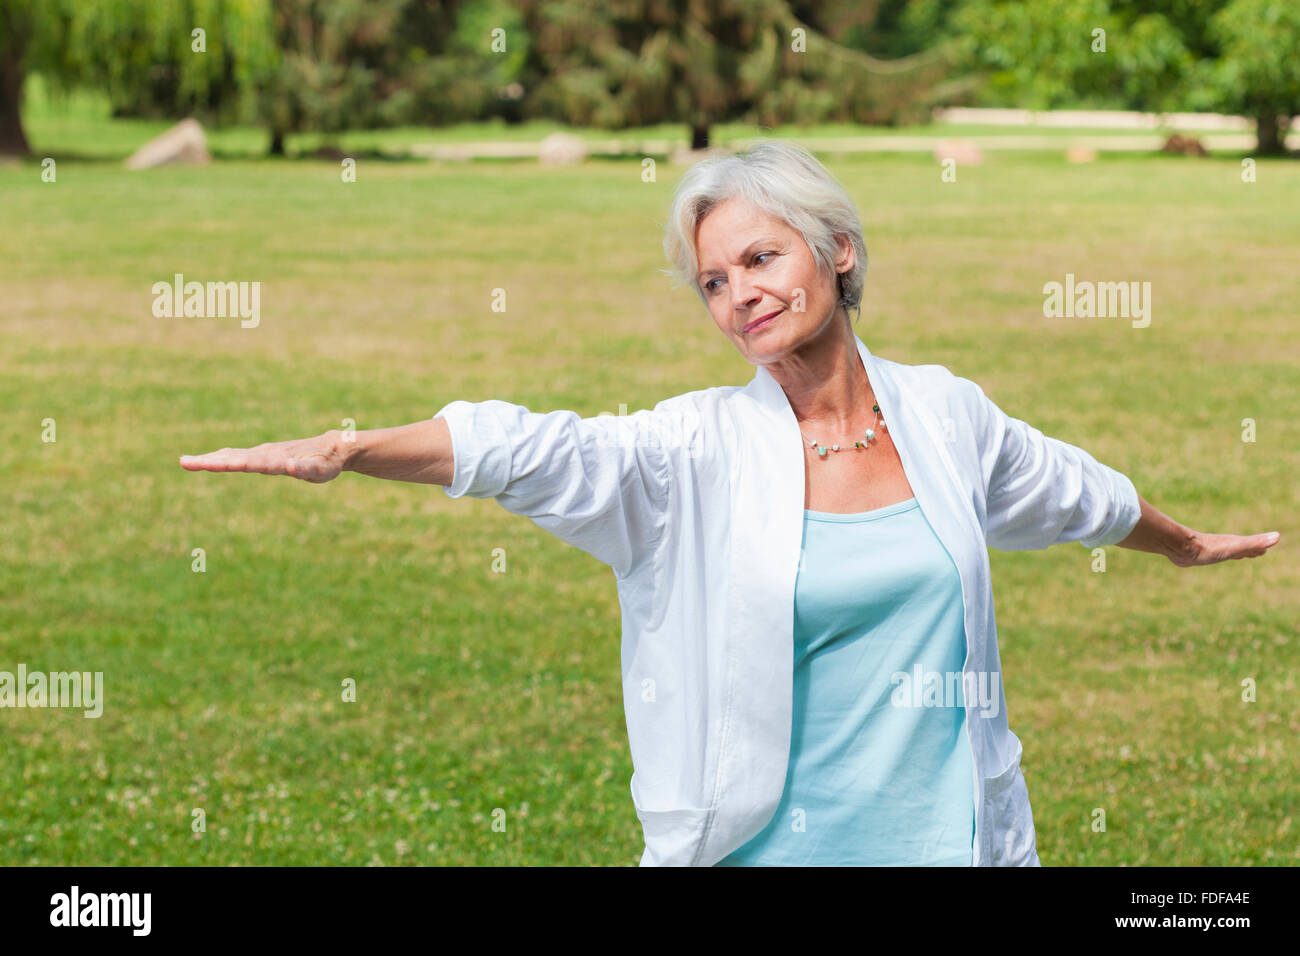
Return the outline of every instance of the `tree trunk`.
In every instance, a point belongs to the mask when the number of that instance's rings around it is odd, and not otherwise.
[[[691,133],[691,150],[706,150],[709,146],[709,125],[705,123],[692,124]]]
[[[1274,155],[1285,153],[1285,147],[1286,123],[1270,110],[1260,112],[1257,116],[1257,152],[1261,155]]]
[[[4,52],[0,57],[0,154],[30,156],[30,148],[21,124],[21,102],[23,82],[22,56],[23,50],[15,37],[10,43],[5,44]]]
[[[271,139],[270,143],[269,154],[273,156],[285,156],[284,141],[284,132],[278,129],[271,130]]]

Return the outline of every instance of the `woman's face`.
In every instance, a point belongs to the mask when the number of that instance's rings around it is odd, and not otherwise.
[[[794,228],[737,197],[718,204],[697,225],[695,240],[700,272],[697,280],[714,321],[752,365],[770,365],[826,333],[837,316],[838,286],[836,275],[818,274],[817,264],[807,244]],[[836,273],[853,268],[854,251],[846,238],[840,236]]]

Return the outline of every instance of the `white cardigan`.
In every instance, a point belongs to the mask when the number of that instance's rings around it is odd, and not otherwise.
[[[581,418],[573,411],[538,412],[500,400],[450,402],[435,414],[449,424],[455,461],[449,496],[489,497],[613,567],[622,613],[621,663],[625,713],[633,766],[630,791],[646,840],[641,865],[713,865],[766,827],[783,794],[791,732],[794,592],[801,547],[805,489],[803,440],[785,392],[761,365],[749,385],[716,387],[685,393],[630,415]],[[1130,480],[1086,453],[1002,412],[977,385],[939,365],[906,365],[875,356],[855,336],[862,361],[917,502],[960,572],[967,651],[963,687],[997,685],[997,706],[983,707],[967,693],[966,712],[974,765],[975,865],[1038,865],[1033,820],[1020,762],[1022,744],[1008,726],[1002,687],[987,547],[1023,551],[1075,540],[1088,548],[1118,543],[1140,520],[1139,496]]]

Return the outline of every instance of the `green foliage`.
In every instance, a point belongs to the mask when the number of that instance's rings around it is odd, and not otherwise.
[[[486,118],[548,119],[615,130],[664,123],[686,123],[699,140],[714,125],[734,119],[766,126],[836,122],[899,124],[923,122],[933,105],[970,101],[1035,108],[1124,108],[1165,111],[1195,109],[1244,112],[1260,120],[1261,149],[1279,146],[1279,116],[1300,110],[1300,4],[1279,0],[752,0],[284,0],[0,0],[0,56],[47,77],[57,89],[90,86],[107,94],[117,116],[169,119],[193,114],[211,125],[259,122],[269,127],[278,146],[287,134],[418,124],[441,125]],[[14,92],[0,83],[0,149],[25,152]],[[203,52],[193,49],[193,30],[205,30]]]
[[[945,27],[957,38],[961,66],[981,72],[987,80],[979,100],[988,105],[1015,105],[1039,109],[1068,107],[1123,108],[1160,111],[1199,110],[1244,113],[1258,120],[1259,152],[1282,152],[1285,119],[1300,109],[1300,6],[1287,0],[1153,0],[1038,0],[1031,4],[998,0],[966,0]],[[1105,30],[1106,52],[1097,52],[1089,41],[1097,28]]]
[[[887,63],[833,41],[812,23],[801,21],[782,0],[744,0],[708,5],[652,0],[567,0],[561,3],[524,0],[523,7],[537,52],[528,65],[536,84],[528,103],[529,115],[559,117],[570,123],[617,128],[663,122],[682,122],[699,131],[725,120],[738,118],[766,125],[831,121],[892,122],[915,117],[917,103],[924,107],[931,87],[944,73],[943,57],[933,52],[898,63]]]
[[[255,114],[259,85],[275,65],[278,55],[272,43],[270,0],[99,0],[93,4],[74,0],[44,0],[33,20],[35,29],[26,69],[41,73],[62,89],[88,85],[106,91],[118,115],[165,117],[194,115],[213,123],[246,120]],[[202,29],[201,51],[193,32]]]
[[[472,0],[458,12],[450,51],[488,65],[495,85],[504,86],[521,78],[528,57],[531,43],[522,12],[518,5],[504,0]],[[504,51],[498,52],[491,49],[494,29],[503,31]]]
[[[1244,113],[1260,120],[1261,149],[1278,145],[1277,115],[1289,116],[1300,109],[1300,5],[1282,0],[1037,0],[1032,4],[999,0],[966,0],[943,28],[957,37],[961,66],[984,72],[986,82],[980,101],[989,105],[1015,105],[1041,109],[1068,107],[1119,107],[1147,110],[1203,110]],[[1094,28],[1106,30],[1106,53],[1093,52],[1089,39]]]
[[[1215,12],[1225,6],[1230,0],[1109,0],[1109,7],[1126,23],[1133,22],[1145,15],[1158,15],[1168,22],[1180,37],[1184,45],[1194,59],[1212,58],[1218,54],[1218,45],[1210,34],[1210,21]]]
[[[308,130],[328,132],[409,123],[438,124],[502,113],[500,93],[521,74],[530,47],[520,11],[504,0],[429,2],[422,0],[100,0],[94,4],[75,0],[0,0],[0,21],[16,25],[0,33],[0,44],[22,43],[26,70],[40,73],[63,91],[86,85],[106,92],[117,116],[172,119],[191,114],[211,124],[260,120],[277,135]],[[505,54],[489,50],[488,32],[498,26],[508,31],[509,43]],[[202,52],[195,48],[194,30],[203,29]]]
[[[1106,0],[1043,0],[1030,4],[998,0],[969,0],[954,15],[952,22],[962,65],[986,72],[988,82],[981,101],[989,105],[1014,105],[1036,109],[1072,107],[1115,108],[1173,108],[1192,61],[1180,34],[1166,17],[1158,13],[1132,15],[1112,9]]]
[[[467,5],[399,0],[276,0],[275,42],[281,53],[281,63],[262,91],[262,117],[277,134],[310,129],[327,132],[410,123],[438,124],[493,115],[499,90],[519,71],[528,46],[518,13],[499,0],[477,0]],[[516,47],[506,55],[491,53],[487,34],[494,25],[508,29]]]
[[[871,9],[871,3],[864,4],[861,0],[821,0],[805,5],[792,5],[801,18],[818,25],[830,37],[841,45],[880,57],[899,58],[926,51],[942,40],[947,20],[960,4],[960,0],[884,0]],[[847,20],[851,22],[842,28],[837,25]]]
[[[1292,115],[1300,111],[1300,6],[1291,0],[1235,0],[1214,16],[1211,22],[1211,34],[1219,44],[1222,52],[1210,76],[1214,91],[1223,107],[1255,115],[1266,113]]]

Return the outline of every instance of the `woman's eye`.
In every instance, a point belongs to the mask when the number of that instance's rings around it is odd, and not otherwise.
[[[753,256],[751,262],[758,265],[765,265],[768,257],[773,257],[777,254],[773,252],[763,252]],[[716,292],[716,284],[722,279],[716,278],[705,283],[704,290],[708,293]]]

